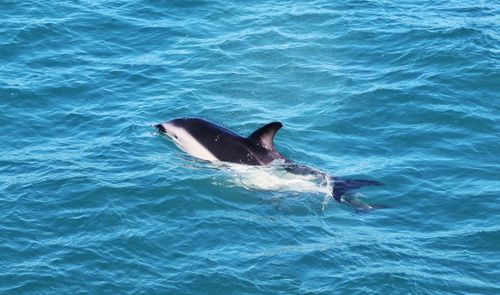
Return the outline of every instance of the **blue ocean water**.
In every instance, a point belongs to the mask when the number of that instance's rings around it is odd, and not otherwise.
[[[25,1],[1,0],[0,5],[0,237],[0,293],[11,294],[155,294],[349,294],[384,293],[441,294],[445,293],[500,294],[500,96],[500,4],[496,1],[150,1]],[[276,147],[287,157],[338,176],[381,180],[386,186],[360,190],[364,202],[387,205],[391,208],[358,215],[350,207],[331,201],[324,206],[324,195],[246,189],[230,183],[231,175],[188,157],[153,130],[152,125],[178,116],[197,116],[216,122],[244,135],[273,120],[285,124],[276,139]]]

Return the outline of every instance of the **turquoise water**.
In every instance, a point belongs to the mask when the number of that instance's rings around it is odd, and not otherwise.
[[[494,1],[148,1],[0,1],[0,216],[0,293],[87,294],[270,294],[461,293],[500,294],[500,138],[500,4]],[[358,215],[348,206],[325,200],[324,195],[246,189],[231,183],[232,175],[186,156],[151,127],[155,124],[178,116],[200,116],[245,135],[271,120],[284,123],[275,144],[284,156],[338,176],[375,179],[386,185],[358,191],[365,202],[387,205],[391,208]]]

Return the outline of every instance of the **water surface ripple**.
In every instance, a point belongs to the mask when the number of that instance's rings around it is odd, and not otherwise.
[[[0,215],[0,293],[41,294],[133,294],[327,294],[406,293],[429,294],[458,293],[499,294],[500,236],[500,160],[500,82],[500,6],[497,1],[179,1],[22,1],[4,0],[0,1]],[[392,208],[361,215],[346,206],[325,200],[323,195],[251,190],[233,184],[228,174],[184,156],[175,146],[154,132],[152,124],[183,115],[204,117],[246,135],[268,121],[282,121],[286,127],[277,134],[276,145],[285,156],[339,176],[360,177],[384,181],[384,188],[368,188],[361,191],[364,201],[388,205]]]

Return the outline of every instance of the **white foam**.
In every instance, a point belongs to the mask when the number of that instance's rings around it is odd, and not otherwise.
[[[322,178],[314,175],[300,175],[288,172],[281,167],[273,165],[267,166],[252,166],[237,164],[230,164],[228,165],[224,165],[231,175],[230,181],[236,185],[249,189],[273,190],[308,193],[321,193],[330,194],[330,184]]]

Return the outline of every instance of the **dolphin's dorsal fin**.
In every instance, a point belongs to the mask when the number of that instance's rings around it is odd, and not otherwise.
[[[283,125],[279,122],[272,122],[260,128],[255,131],[249,136],[248,135],[248,139],[260,145],[269,150],[274,150],[274,147],[273,140],[276,133]]]

